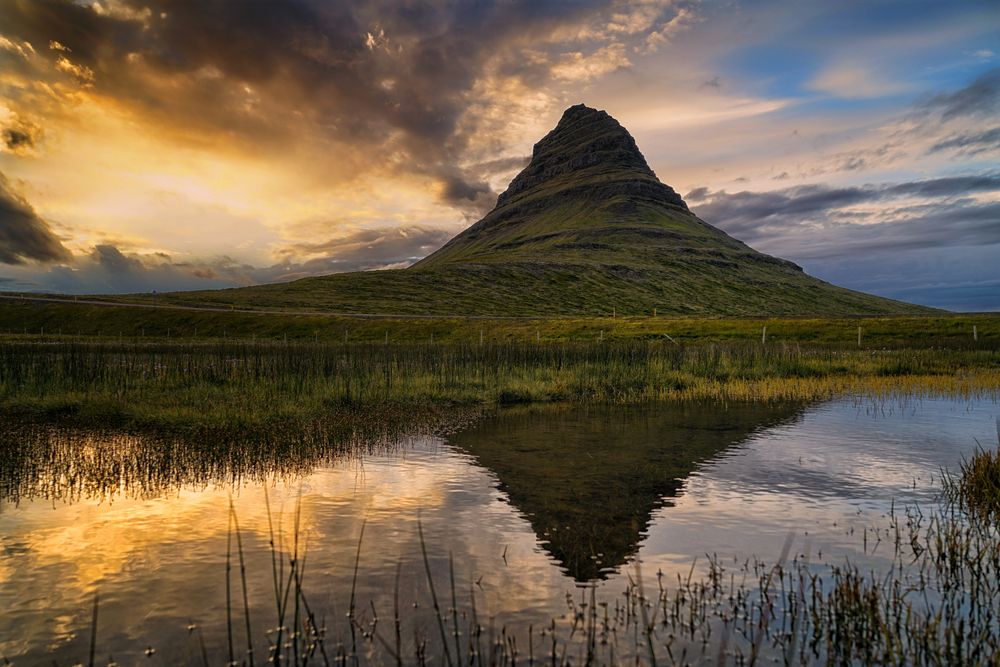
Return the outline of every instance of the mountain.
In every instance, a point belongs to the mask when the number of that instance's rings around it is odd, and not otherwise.
[[[638,314],[717,315],[827,315],[919,313],[930,309],[840,288],[809,276],[793,263],[761,253],[698,218],[675,191],[658,180],[627,130],[607,113],[580,104],[567,109],[556,127],[535,145],[529,165],[516,176],[488,214],[431,255],[407,269],[338,274],[258,287],[167,295],[165,301],[235,306],[325,309],[333,312],[496,316]]]

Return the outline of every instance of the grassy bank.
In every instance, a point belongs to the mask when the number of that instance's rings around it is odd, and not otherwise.
[[[246,433],[263,428],[359,418],[389,423],[456,406],[479,407],[514,403],[591,400],[608,401],[688,400],[815,400],[848,392],[881,397],[897,393],[963,394],[997,392],[1000,385],[1000,351],[985,349],[908,349],[860,350],[796,344],[738,342],[682,345],[668,341],[639,339],[539,344],[531,342],[342,344],[254,341],[7,340],[0,343],[0,411],[7,419],[164,430],[197,428]]]
[[[13,420],[127,427],[170,431],[197,428],[238,434],[270,429],[304,428],[340,431],[359,421],[402,422],[416,418],[434,420],[445,410],[513,403],[588,400],[622,401],[719,399],[812,400],[849,392],[876,395],[898,392],[954,393],[995,391],[1000,384],[1000,316],[978,315],[843,319],[704,319],[649,317],[475,319],[451,318],[361,317],[120,307],[67,303],[0,300],[0,413]]]
[[[459,343],[554,342],[641,339],[694,343],[711,342],[756,342],[827,345],[855,349],[940,347],[970,349],[1000,349],[1000,315],[938,315],[914,317],[816,318],[693,318],[653,316],[651,310],[643,316],[613,317],[610,309],[605,317],[490,318],[377,316],[372,317],[284,312],[251,312],[116,306],[0,299],[0,335],[30,337],[98,337],[102,339],[153,339],[194,341],[206,339],[293,341],[342,343],[375,342],[401,344],[430,343]],[[857,328],[861,328],[861,346]]]

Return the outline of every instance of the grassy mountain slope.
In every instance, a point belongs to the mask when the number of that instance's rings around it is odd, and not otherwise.
[[[160,295],[154,299],[171,303],[263,308],[323,309],[331,312],[503,316],[634,314],[718,315],[737,316],[780,315],[916,314],[930,309],[839,288],[805,274],[796,264],[760,253],[696,217],[676,193],[657,179],[627,131],[605,112],[578,105],[567,110],[557,126],[535,146],[530,164],[513,180],[490,213],[434,253],[408,269],[331,275],[282,284],[227,290]]]

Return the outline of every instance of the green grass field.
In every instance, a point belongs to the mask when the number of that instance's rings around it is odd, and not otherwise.
[[[0,301],[0,334],[36,336],[79,336],[109,338],[206,339],[252,339],[345,342],[382,342],[401,343],[462,342],[539,342],[583,341],[629,339],[672,340],[683,343],[762,340],[766,326],[766,340],[773,343],[827,344],[857,347],[858,326],[862,329],[861,347],[963,347],[986,350],[1000,345],[1000,314],[961,315],[951,314],[889,317],[787,318],[695,318],[671,316],[571,317],[540,317],[504,318],[375,316],[361,317],[333,314],[309,314],[128,307],[115,307],[12,299]]]
[[[849,393],[879,396],[902,392],[937,393],[997,392],[1000,387],[1000,318],[988,315],[896,318],[832,319],[703,320],[662,318],[510,319],[359,318],[112,307],[17,301],[0,303],[0,412],[7,420],[176,431],[205,429],[241,434],[259,431],[261,435],[355,420],[396,424],[455,408],[483,410],[500,404],[555,401],[744,400],[811,400]]]

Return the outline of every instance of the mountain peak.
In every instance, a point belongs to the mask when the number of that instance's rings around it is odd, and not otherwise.
[[[578,104],[566,109],[557,125],[534,146],[530,163],[511,183],[508,188],[498,199],[497,206],[501,206],[548,181],[577,172],[583,175],[587,172],[617,172],[624,177],[657,180],[639,149],[634,139],[622,125],[605,111]],[[679,196],[674,195],[677,200],[675,204],[685,207]]]
[[[544,142],[546,138],[559,133],[579,124],[585,124],[592,130],[596,129],[613,132],[628,134],[624,127],[606,111],[590,107],[581,103],[567,108],[554,129],[536,145],[536,147]]]
[[[341,274],[272,286],[287,307],[293,292],[302,296],[302,304],[328,304],[339,312],[469,315],[535,316],[612,314],[763,315],[927,312],[921,308],[837,288],[807,275],[792,262],[762,254],[698,218],[674,190],[657,179],[626,129],[605,112],[580,104],[567,108],[556,126],[535,145],[530,162],[514,179],[491,211],[430,255],[406,269]],[[252,295],[269,292],[265,287],[249,288]]]

